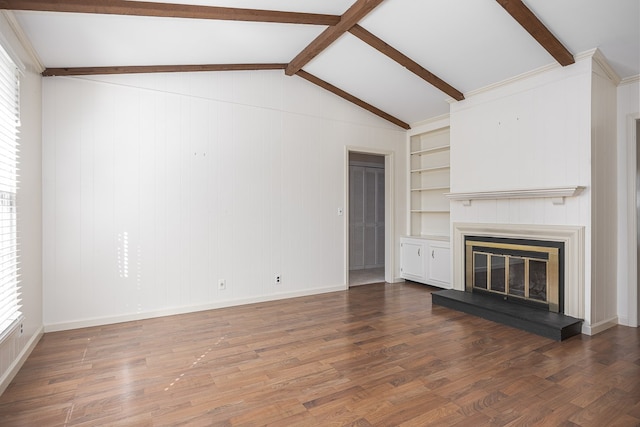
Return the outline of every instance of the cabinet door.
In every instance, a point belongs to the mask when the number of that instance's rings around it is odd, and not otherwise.
[[[421,242],[405,241],[401,243],[401,276],[405,278],[420,280],[424,280],[425,276],[424,246]]]
[[[450,251],[450,247],[448,242],[429,242],[427,246],[428,254],[427,252],[428,261],[427,278],[429,282],[435,285],[440,286],[450,287],[450,266],[451,262]]]

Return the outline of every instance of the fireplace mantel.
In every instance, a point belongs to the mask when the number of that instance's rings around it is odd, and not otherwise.
[[[445,196],[451,200],[457,200],[462,201],[463,205],[469,206],[472,200],[489,199],[509,199],[532,198],[550,198],[553,204],[558,205],[564,204],[565,197],[574,197],[580,194],[586,188],[583,186],[569,186],[567,187],[551,187],[523,189],[513,189],[490,191],[469,192],[461,193],[447,193]]]

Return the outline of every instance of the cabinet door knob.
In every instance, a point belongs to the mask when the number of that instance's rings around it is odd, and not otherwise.
[[[418,256],[420,256],[421,248],[418,248]]]
[[[432,258],[435,259],[434,252],[434,250],[432,250]]]

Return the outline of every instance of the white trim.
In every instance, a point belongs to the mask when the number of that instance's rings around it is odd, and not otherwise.
[[[15,51],[12,44],[6,39],[5,35],[0,32],[0,42],[7,53],[11,59],[22,73],[26,72],[26,67],[20,58],[20,57]],[[5,10],[1,10],[2,14],[21,44],[23,44],[24,49],[29,53],[28,48],[24,45],[23,41],[20,37],[20,33],[21,35],[26,38],[14,16],[12,12]],[[39,60],[37,63],[40,64]]]
[[[28,37],[15,17],[15,14],[9,10],[3,10],[2,13],[25,51],[33,62],[37,73],[42,73],[46,68],[40,58]]]
[[[610,319],[596,323],[597,324],[588,325],[585,323],[583,323],[582,328],[582,333],[588,335],[593,335],[597,334],[617,325],[619,320],[618,317],[615,317]]]
[[[44,326],[45,333],[60,331],[119,323],[140,320],[197,312],[257,303],[281,300],[291,298],[315,295],[334,292],[345,291],[345,285],[336,286],[310,289],[301,291],[281,293],[272,295],[232,300],[199,305],[194,305],[178,307],[162,310],[157,310],[125,315],[89,318],[73,321],[48,324]]]
[[[28,358],[43,335],[44,331],[44,327],[40,327],[31,337],[18,356],[13,361],[9,368],[5,371],[4,375],[0,379],[0,395],[4,392]]]
[[[345,287],[349,288],[349,223],[348,219],[350,214],[349,209],[349,152],[384,156],[385,160],[384,168],[385,172],[385,281],[389,283],[394,283],[399,280],[394,276],[395,270],[395,213],[394,209],[395,205],[395,182],[394,178],[395,174],[395,156],[394,152],[386,150],[379,150],[368,147],[345,146],[345,150],[344,207],[343,211],[344,215],[344,275]]]
[[[538,68],[521,74],[486,86],[481,88],[470,91],[464,94],[466,99],[473,97],[482,93],[489,92],[501,87],[512,85],[513,83],[529,79],[536,76],[547,73],[548,71],[562,68],[562,66],[556,62],[555,62],[542,66]],[[597,48],[574,55],[574,58],[576,62],[586,58],[591,58],[600,64],[607,73],[609,77],[617,84],[621,82],[620,78]]]
[[[557,205],[564,204],[564,197],[574,197],[580,194],[586,188],[583,186],[571,186],[567,187],[555,187],[539,188],[484,191],[461,193],[448,193],[444,195],[451,200],[462,201],[464,206],[470,206],[472,200],[487,199],[508,199],[531,198],[551,198],[553,203]]]
[[[619,84],[619,86],[636,83],[640,82],[640,73],[639,75],[627,77],[621,80]]]
[[[536,69],[532,70],[502,81],[477,89],[465,93],[465,99],[467,99],[486,92],[489,92],[501,87],[508,86],[514,83],[521,81],[526,80],[539,75],[544,74],[551,70],[558,69],[562,66],[555,62]]]
[[[616,86],[620,83],[621,79],[612,67],[611,67],[606,58],[598,48],[596,48],[589,51],[584,52],[576,56],[576,60],[591,57],[593,61],[600,65],[600,66],[607,76]]]
[[[512,238],[519,239],[531,239],[560,242],[564,243],[565,259],[565,276],[564,313],[570,316],[587,320],[585,316],[585,226],[577,226],[538,225],[526,224],[502,224],[460,223],[453,223],[452,253],[453,259],[453,282],[454,289],[464,291],[465,281],[465,245],[464,238],[468,235]]]

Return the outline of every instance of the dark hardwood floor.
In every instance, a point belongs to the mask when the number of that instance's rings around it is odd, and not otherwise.
[[[640,329],[618,326],[593,337],[579,335],[559,342],[431,304],[431,292],[437,289],[415,284],[374,284],[336,293],[55,333],[46,334],[0,400],[0,426],[263,426],[431,426],[640,426]]]

